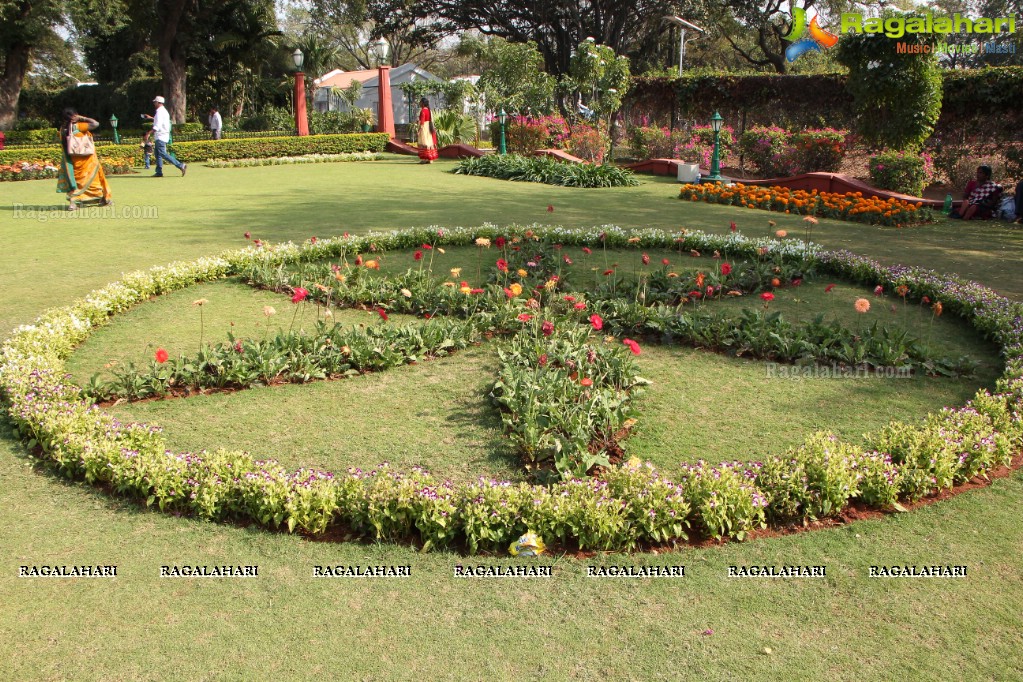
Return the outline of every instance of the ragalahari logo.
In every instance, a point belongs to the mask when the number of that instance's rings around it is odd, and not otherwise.
[[[806,11],[802,8],[797,7],[792,9],[792,28],[787,38],[791,43],[785,51],[787,61],[792,62],[800,56],[809,51],[820,51],[834,46],[840,40],[837,36],[819,26],[817,16],[814,16],[808,26],[806,20]],[[809,35],[804,36],[808,31]]]

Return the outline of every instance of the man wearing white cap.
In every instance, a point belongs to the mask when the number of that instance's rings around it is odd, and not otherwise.
[[[163,160],[167,161],[178,168],[184,177],[187,169],[187,164],[181,162],[167,152],[167,145],[170,141],[171,124],[169,113],[164,106],[165,100],[163,96],[158,96],[154,99],[155,109],[152,132],[155,138],[156,171],[153,177],[163,177]]]

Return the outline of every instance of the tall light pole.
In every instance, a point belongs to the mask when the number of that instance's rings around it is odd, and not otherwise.
[[[710,182],[720,182],[723,180],[720,171],[719,140],[723,119],[716,110],[711,120],[711,126],[714,134],[713,145],[713,150],[711,162],[710,175],[705,179]]]
[[[371,49],[378,62],[378,103],[377,132],[387,133],[392,140],[396,137],[389,76],[390,66],[384,63],[387,56],[388,46],[387,42],[382,37],[372,43]]]
[[[506,123],[507,115],[503,107],[502,107],[498,115],[500,127],[499,154],[503,155],[507,154],[506,135]]]
[[[308,136],[309,134],[306,106],[304,76],[302,69],[304,62],[304,56],[301,50],[296,48],[292,55],[293,60],[296,67],[294,96],[295,98],[295,118],[297,135],[302,136]]]
[[[686,35],[687,28],[700,34],[704,34],[705,30],[690,22],[680,17],[672,15],[668,15],[662,19],[679,27],[680,36],[679,59],[679,76],[681,76],[683,67],[685,53]]]

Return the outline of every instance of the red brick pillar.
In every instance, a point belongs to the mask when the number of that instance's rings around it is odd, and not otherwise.
[[[295,114],[297,135],[302,136],[309,136],[308,122],[305,93],[304,72],[297,72],[295,75]]]
[[[389,74],[390,66],[384,66],[382,65],[378,67],[378,101],[377,132],[383,132],[388,134],[391,139],[396,138],[394,123]]]

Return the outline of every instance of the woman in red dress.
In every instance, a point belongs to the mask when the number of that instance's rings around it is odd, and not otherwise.
[[[438,158],[436,130],[432,122],[432,118],[428,101],[425,97],[420,100],[419,130],[418,141],[419,150],[418,155],[422,163],[429,163]]]

